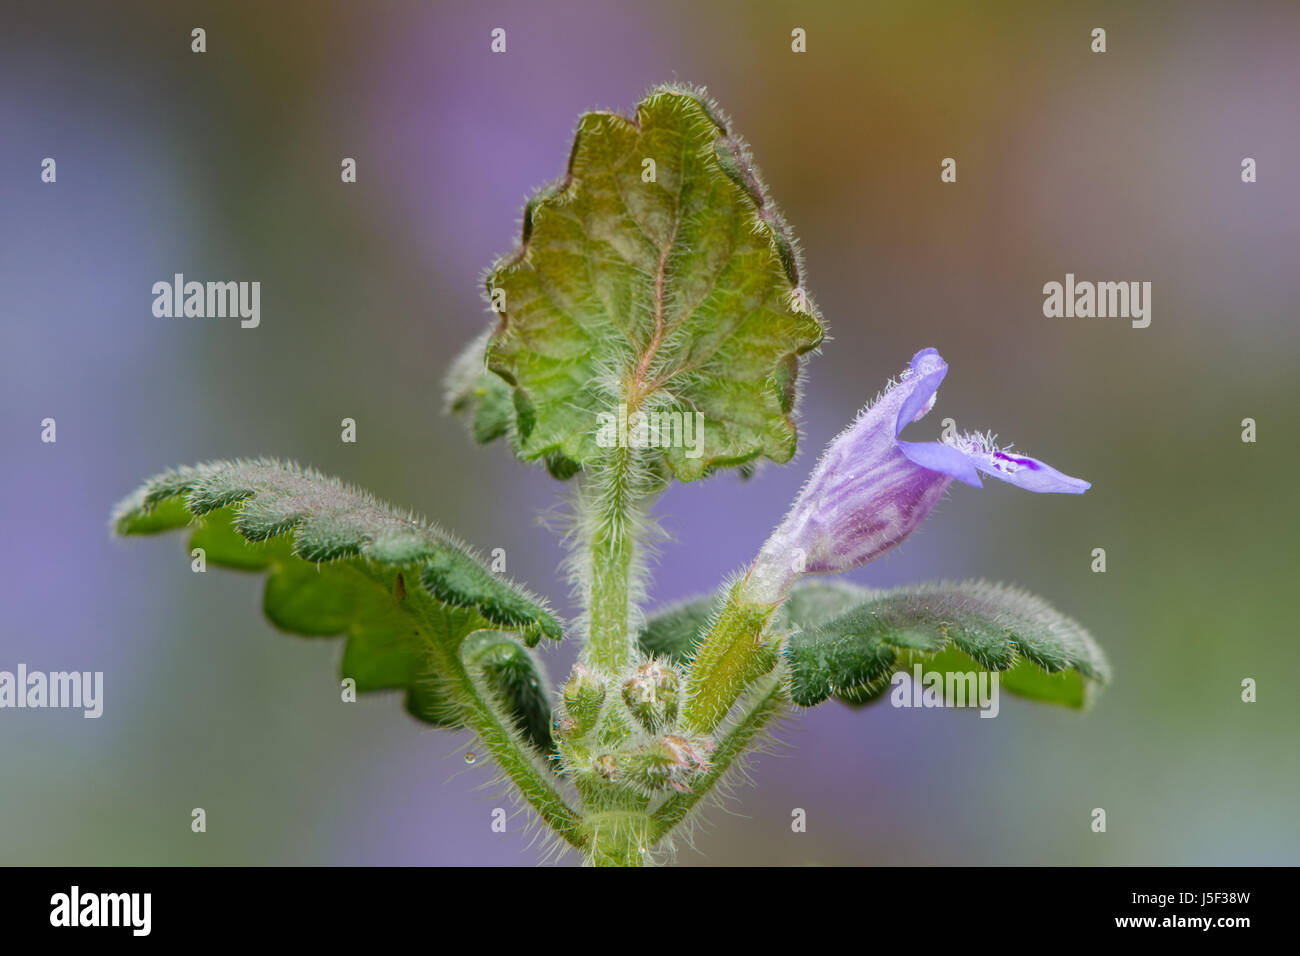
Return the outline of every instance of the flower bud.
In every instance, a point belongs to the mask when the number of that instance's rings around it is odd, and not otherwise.
[[[567,723],[561,722],[561,732],[567,737],[579,737],[588,733],[596,727],[606,695],[605,683],[585,665],[578,663],[563,689],[562,696],[567,714]]]
[[[642,727],[652,733],[656,733],[675,722],[678,712],[680,678],[671,665],[652,660],[638,666],[623,686],[622,693],[623,699],[629,711]]]
[[[691,791],[690,783],[693,777],[709,770],[708,756],[714,745],[705,738],[694,739],[678,735],[664,735],[634,749],[603,754],[593,759],[592,768],[599,777],[610,782],[627,784],[647,794],[669,790],[686,793]]]

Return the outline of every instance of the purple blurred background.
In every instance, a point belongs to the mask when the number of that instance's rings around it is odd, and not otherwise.
[[[754,555],[823,446],[919,347],[938,346],[952,367],[927,430],[949,415],[1095,483],[1081,499],[959,487],[903,550],[852,575],[868,585],[975,576],[1020,583],[1084,622],[1108,651],[1118,678],[1087,716],[1004,699],[1001,716],[826,705],[793,719],[723,811],[712,810],[681,863],[1298,863],[1296,696],[1284,683],[1297,672],[1297,295],[1300,7],[1293,4],[952,4],[590,3],[7,4],[0,16],[0,405],[3,556],[0,668],[104,670],[105,714],[0,710],[0,863],[534,863],[522,817],[491,833],[490,809],[508,805],[485,762],[465,766],[466,735],[425,730],[385,695],[342,706],[336,687],[341,642],[280,637],[259,616],[260,582],[222,570],[192,575],[181,538],[120,542],[107,535],[110,506],[151,473],[207,458],[270,453],[308,463],[432,516],[481,548],[505,547],[511,575],[575,611],[557,564],[563,552],[537,515],[560,507],[562,487],[498,447],[478,448],[441,410],[441,378],[451,357],[488,322],[477,277],[514,242],[524,198],[562,172],[575,120],[585,108],[629,110],[655,82],[704,83],[732,116],[803,244],[809,282],[832,336],[806,370],[800,457],[745,484],[729,476],[672,489],[659,509],[673,534],[653,575],[660,603],[709,590]],[[174,275],[262,282],[262,324],[154,318],[150,286]],[[1043,318],[1041,286],[1070,272],[1082,279],[1152,281],[1153,324]],[[573,647],[547,654],[552,679],[568,672]],[[342,157],[358,159],[358,183],[339,183]],[[190,833],[190,808],[207,809],[208,833]],[[357,419],[358,443],[339,442],[341,418]],[[489,53],[491,28],[507,29],[507,53]],[[939,162],[957,158],[958,182],[940,184]],[[1242,678],[1259,680],[1259,702],[1240,702]],[[1108,810],[1108,833],[1089,831],[1092,807]],[[1107,574],[1089,572],[1092,548],[1107,548]],[[808,833],[790,832],[791,808],[808,811]],[[1090,30],[1107,29],[1108,52],[1090,53]],[[807,30],[808,53],[790,52],[791,28]],[[57,444],[39,441],[44,417],[58,419]],[[58,183],[40,182],[42,158],[57,159]],[[1240,182],[1244,156],[1257,159],[1259,182]],[[1258,443],[1239,441],[1246,416],[1259,421]],[[194,26],[207,29],[207,53],[189,51]]]

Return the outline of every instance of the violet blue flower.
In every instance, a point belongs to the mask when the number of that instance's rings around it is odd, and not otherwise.
[[[954,479],[981,488],[981,472],[1032,492],[1083,493],[1091,484],[1063,474],[1041,461],[997,447],[991,437],[972,432],[927,442],[904,441],[900,436],[906,426],[924,417],[933,406],[948,366],[934,348],[919,351],[899,378],[856,418],[855,422],[830,443],[781,525],[765,543],[745,582],[746,595],[754,601],[775,602],[782,599],[799,573],[841,572],[869,562],[903,541],[926,517]]]

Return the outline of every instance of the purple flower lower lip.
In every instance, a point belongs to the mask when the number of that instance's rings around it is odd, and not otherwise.
[[[997,447],[990,436],[972,432],[937,441],[913,442],[900,439],[906,426],[924,417],[931,409],[949,366],[934,348],[918,351],[907,369],[830,444],[784,520],[764,546],[748,577],[752,594],[779,601],[797,574],[844,571],[870,561],[900,543],[923,521],[953,479],[982,488],[981,472],[1034,493],[1083,493],[1091,484],[1064,474],[1041,461]]]
[[[1040,493],[1082,493],[1090,487],[1090,483],[1067,475],[1032,457],[1012,454],[995,446],[989,437],[968,433],[949,441],[923,442],[898,441],[899,449],[913,463],[947,475],[975,487],[982,487],[979,471],[1027,490]],[[911,391],[902,404],[895,425],[895,437],[899,436],[907,424],[922,417],[930,408],[948,367],[933,348],[920,351],[914,356],[909,370],[912,374],[897,386],[910,385]]]

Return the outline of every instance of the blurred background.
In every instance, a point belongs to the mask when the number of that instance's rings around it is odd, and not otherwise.
[[[630,110],[655,82],[704,83],[732,116],[804,246],[808,279],[832,336],[805,370],[801,453],[792,465],[673,488],[659,509],[671,533],[653,575],[658,603],[706,591],[753,556],[827,441],[923,346],[937,346],[952,366],[927,430],[951,415],[1095,484],[1083,498],[1029,495],[997,482],[955,490],[903,549],[851,576],[870,586],[975,576],[1021,584],[1087,624],[1111,658],[1117,679],[1086,716],[1005,698],[1000,716],[827,705],[795,717],[678,860],[690,864],[1298,864],[1297,647],[1298,330],[1300,7],[1294,4],[789,3],[199,3],[95,5],[9,2],[0,15],[0,528],[0,669],[104,671],[104,717],[54,710],[0,711],[0,862],[79,864],[529,864],[539,859],[520,816],[493,834],[491,808],[507,805],[485,760],[466,766],[467,735],[432,731],[405,716],[395,695],[338,702],[339,641],[280,637],[261,619],[258,579],[216,569],[193,575],[182,538],[110,540],[109,509],[149,474],[206,458],[274,454],[314,465],[445,523],[481,549],[506,548],[509,572],[572,613],[556,538],[537,519],[562,506],[562,486],[495,446],[478,449],[440,407],[446,364],[490,320],[478,293],[481,270],[514,243],[524,198],[563,172],[575,119],[587,108]],[[262,324],[154,318],[151,286],[174,275],[262,282]],[[1153,322],[1043,318],[1041,286],[1070,272],[1082,279],[1151,281]],[[574,647],[546,654],[552,679],[568,673]],[[207,809],[208,834],[190,833],[191,808]],[[507,29],[507,54],[488,52],[492,28]],[[357,159],[358,183],[340,183],[341,158]],[[341,418],[358,421],[357,444],[339,441]],[[942,158],[957,159],[958,182],[940,183]],[[1107,29],[1107,53],[1089,52],[1093,27]],[[57,159],[57,184],[40,182],[42,158]],[[1090,832],[1092,808],[1106,808],[1108,833]],[[57,444],[39,441],[44,417],[57,419]],[[207,53],[191,53],[191,28],[207,30]],[[1241,703],[1244,677],[1258,680],[1258,703]],[[793,807],[807,810],[807,833],[790,832]],[[1240,162],[1257,160],[1258,183],[1242,184]],[[791,53],[792,28],[807,30],[807,53]],[[1257,419],[1258,442],[1240,441],[1244,417]],[[1107,549],[1107,573],[1089,571],[1096,547]]]

